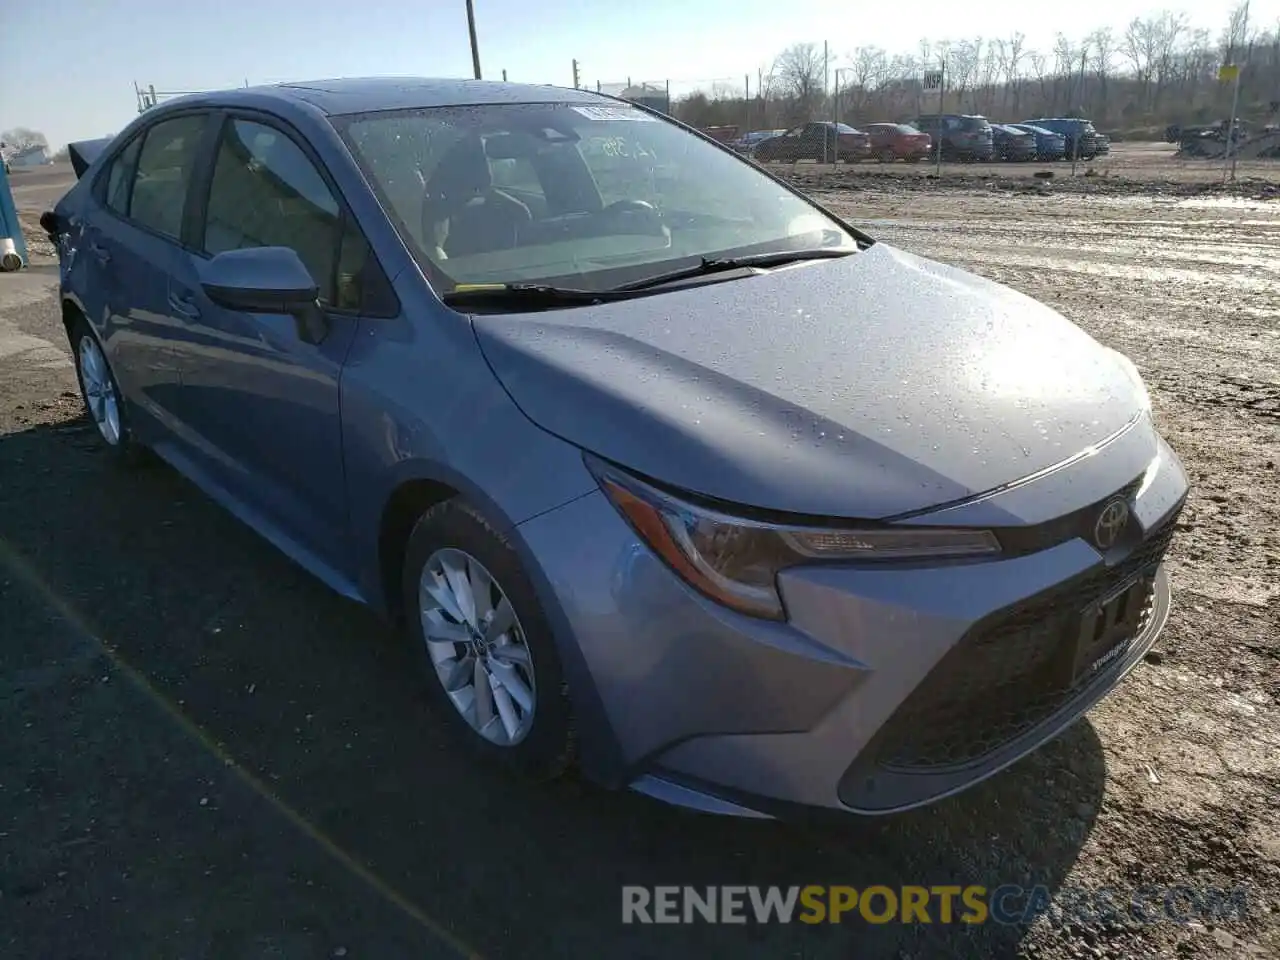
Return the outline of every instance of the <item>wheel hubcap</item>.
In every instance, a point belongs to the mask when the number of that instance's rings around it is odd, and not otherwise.
[[[503,589],[483,565],[464,551],[450,548],[436,551],[429,557],[421,575],[419,589],[419,613],[425,642],[438,678],[454,706],[473,729],[491,743],[509,747],[520,742],[532,728],[536,699],[536,685],[531,654],[521,625]]]
[[[87,407],[105,441],[113,447],[119,443],[121,435],[118,398],[108,370],[107,364],[97,343],[92,337],[87,334],[81,337],[79,345],[79,368],[82,390]]]

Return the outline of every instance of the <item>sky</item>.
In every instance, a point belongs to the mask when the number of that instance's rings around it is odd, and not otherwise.
[[[165,91],[208,90],[241,85],[348,76],[471,76],[471,62],[464,0],[60,0],[0,0],[0,131],[21,125],[42,131],[53,146],[114,133],[136,115],[135,83]],[[857,0],[656,0],[584,3],[573,0],[474,0],[482,70],[485,79],[501,79],[504,68],[511,80],[572,86],[572,59],[578,58],[582,84],[671,80],[674,93],[717,80],[741,86],[745,73],[754,78],[786,45],[828,42],[833,69],[857,46],[876,45],[894,52],[914,52],[922,36],[935,40],[1026,34],[1028,45],[1049,48],[1056,31],[1078,39],[1101,25],[1121,30],[1130,20],[1163,8],[1186,13],[1194,26],[1210,29],[1216,38],[1236,0],[1074,0],[1040,4],[1032,0],[993,0],[964,4],[951,0],[872,3]],[[1252,0],[1251,21],[1270,27],[1280,21],[1280,0]]]

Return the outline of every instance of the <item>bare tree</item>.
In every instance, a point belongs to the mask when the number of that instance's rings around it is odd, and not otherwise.
[[[1144,111],[1149,103],[1152,78],[1159,47],[1157,32],[1153,20],[1144,20],[1135,17],[1126,29],[1122,43],[1123,54],[1130,62],[1141,89],[1141,101],[1140,106]]]
[[[1135,19],[1123,30],[1098,29],[1075,37],[1064,35],[1038,50],[1029,47],[1021,34],[990,40],[941,41],[922,39],[914,50],[894,53],[869,45],[852,50],[841,73],[841,116],[869,121],[900,119],[937,109],[938,100],[921,89],[921,73],[946,66],[944,109],[995,115],[1042,116],[1083,109],[1098,126],[1141,137],[1167,124],[1205,123],[1222,116],[1231,95],[1230,85],[1218,82],[1218,67],[1227,59],[1249,64],[1242,82],[1241,115],[1257,123],[1275,122],[1280,115],[1280,22],[1246,29],[1242,7],[1228,17],[1220,34],[1192,28],[1185,15],[1161,11]],[[816,117],[824,102],[824,67],[821,44],[801,44],[783,52],[768,71],[762,69],[752,83],[752,104],[745,103],[737,82],[705,83],[701,96],[690,95],[679,104],[681,118],[698,116],[704,124],[760,123],[761,127],[775,127]]]
[[[997,56],[1004,82],[1003,103],[1007,104],[1010,91],[1013,95],[1013,111],[1019,114],[1021,106],[1022,62],[1026,54],[1025,43],[1025,35],[1017,31],[1009,39],[996,41]]]
[[[48,141],[45,135],[39,131],[24,127],[16,127],[0,133],[0,142],[13,149],[19,151],[38,146],[48,148]]]
[[[1105,114],[1108,104],[1108,79],[1113,68],[1116,49],[1113,33],[1109,26],[1094,31],[1085,39],[1092,53],[1091,66],[1098,82],[1099,104],[1101,111]]]
[[[1171,80],[1180,49],[1180,41],[1189,28],[1189,19],[1185,13],[1174,13],[1165,12],[1159,16],[1157,31],[1156,87],[1152,99],[1152,109],[1158,108],[1161,95]]]
[[[822,49],[815,43],[800,43],[787,48],[775,60],[773,73],[783,93],[793,101],[794,120],[801,121],[811,119],[821,103],[824,94],[826,64]]]
[[[978,68],[981,55],[982,42],[981,37],[971,41],[960,41],[951,47],[949,59],[950,77],[949,90],[953,90],[957,97],[956,103],[962,110],[965,95],[972,83]]]
[[[1041,51],[1033,50],[1028,53],[1029,66],[1031,74],[1037,82],[1040,100],[1043,102],[1046,96],[1046,75],[1047,61],[1045,56]]]
[[[1240,50],[1250,44],[1252,38],[1248,23],[1248,4],[1247,0],[1238,5],[1229,12],[1227,24],[1223,31],[1220,41],[1223,63],[1234,62]]]
[[[849,89],[841,91],[841,98],[849,100],[855,114],[860,114],[867,109],[872,91],[879,87],[885,80],[888,68],[888,56],[882,48],[872,46],[856,48],[851,57],[851,67],[845,68],[852,76],[852,82]]]

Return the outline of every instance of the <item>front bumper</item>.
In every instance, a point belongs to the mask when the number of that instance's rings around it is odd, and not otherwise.
[[[570,684],[587,682],[603,716],[580,721],[580,737],[607,737],[612,772],[602,778],[680,804],[723,813],[770,815],[800,805],[869,814],[896,812],[936,800],[986,779],[1062,731],[1115,686],[1157,639],[1168,610],[1168,583],[1163,571],[1156,577],[1142,624],[1083,682],[1056,692],[1038,688],[1031,669],[1051,650],[1053,604],[1071,613],[1123,578],[1160,562],[1188,487],[1184,471],[1170,448],[1147,430],[1095,455],[1085,466],[1071,466],[1075,483],[1048,477],[989,498],[975,509],[992,515],[1008,497],[1009,515],[1031,516],[1046,507],[1033,503],[1037,487],[1063,501],[1078,488],[1096,499],[1126,489],[1134,518],[1132,538],[1104,556],[1079,537],[993,561],[936,566],[828,565],[789,569],[778,578],[790,621],[776,624],[732,613],[687,588],[635,535],[601,494],[592,494],[521,526],[521,536],[542,570],[574,654],[584,668]],[[1021,716],[1002,726],[983,715],[993,690],[1017,702]],[[942,681],[963,673],[975,685],[958,698]]]

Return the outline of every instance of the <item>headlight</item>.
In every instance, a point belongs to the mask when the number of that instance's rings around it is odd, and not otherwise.
[[[1137,393],[1141,409],[1145,411],[1151,411],[1151,400],[1148,391],[1136,366],[1128,357],[1116,350],[1107,348],[1117,361],[1129,378]]]
[[[994,534],[986,530],[916,527],[829,528],[775,524],[740,518],[683,500],[587,455],[586,462],[610,500],[638,534],[684,581],[714,600],[746,614],[769,619],[786,619],[776,582],[777,573],[784,568],[805,563],[840,560],[872,561],[970,556],[999,553],[1000,545]]]

